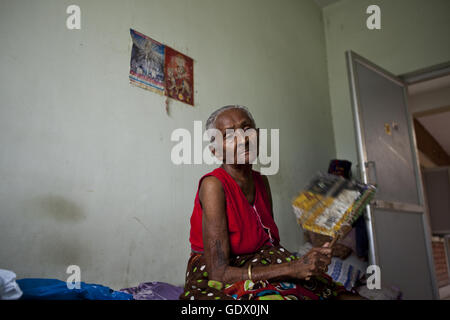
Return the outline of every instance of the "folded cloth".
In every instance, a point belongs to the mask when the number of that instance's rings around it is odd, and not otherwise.
[[[135,287],[121,289],[120,291],[132,294],[135,300],[178,300],[180,295],[184,291],[183,287],[179,287],[163,282],[145,282],[147,283],[142,283]]]
[[[380,289],[369,289],[366,285],[362,285],[357,288],[356,289],[356,290],[360,295],[369,300],[401,300],[403,299],[401,290],[395,286],[391,286],[382,284]]]
[[[0,269],[0,300],[15,300],[19,299],[22,295],[22,292],[15,280],[16,280],[16,274],[13,272],[8,270]]]
[[[22,279],[16,280],[23,292],[23,295],[21,299],[26,300],[131,300],[133,299],[132,295],[119,291],[115,291],[108,287],[96,284],[88,284],[80,281],[80,288],[69,289],[66,282],[55,279],[40,279],[28,278],[26,279]]]

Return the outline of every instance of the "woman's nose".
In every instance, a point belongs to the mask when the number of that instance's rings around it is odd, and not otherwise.
[[[235,133],[235,137],[238,145],[241,144],[245,143],[246,136],[245,136],[243,131],[241,130],[236,130]]]

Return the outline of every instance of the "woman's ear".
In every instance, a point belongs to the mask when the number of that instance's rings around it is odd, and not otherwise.
[[[209,149],[215,158],[216,157],[219,161],[223,161],[223,155],[222,157],[221,152],[217,152],[214,146],[214,144],[210,144],[209,147]]]
[[[209,148],[211,152],[215,157],[216,155],[216,151],[214,147],[213,148],[212,144],[210,144]]]

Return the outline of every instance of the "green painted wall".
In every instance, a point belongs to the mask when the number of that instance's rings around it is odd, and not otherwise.
[[[414,71],[437,64],[450,61],[450,1],[446,0],[342,0],[323,9],[326,43],[331,105],[337,157],[343,159],[347,159],[356,164],[357,160],[353,122],[346,64],[344,54],[346,50],[352,50],[394,74],[399,75]],[[369,30],[366,26],[366,19],[370,16],[366,12],[367,6],[377,4],[381,10],[381,30]]]
[[[66,9],[73,1],[20,1],[6,0],[0,2],[0,180],[0,268],[14,270],[20,277],[47,277],[65,279],[67,265],[80,265],[82,281],[100,283],[117,289],[148,281],[163,281],[182,285],[189,252],[189,222],[199,177],[214,168],[206,165],[176,166],[170,162],[170,150],[176,144],[170,141],[171,132],[178,127],[193,130],[193,121],[206,119],[217,107],[235,103],[247,105],[261,128],[280,128],[280,171],[269,178],[273,191],[275,215],[284,245],[291,250],[297,250],[302,238],[291,208],[291,200],[316,170],[326,170],[329,161],[335,154],[328,89],[325,43],[322,13],[313,1],[209,0],[75,1],[81,8],[81,30],[66,30]],[[191,56],[195,61],[195,108],[171,100],[169,116],[165,114],[163,97],[128,84],[130,53],[130,27]]]

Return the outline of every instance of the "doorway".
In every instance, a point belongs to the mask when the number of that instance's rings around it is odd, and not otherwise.
[[[419,157],[420,169],[423,181],[425,198],[430,220],[430,227],[432,236],[431,241],[436,279],[440,300],[450,300],[450,252],[449,248],[450,230],[450,68],[449,63],[432,67],[402,76],[404,80],[408,85],[408,108],[414,120],[414,128],[417,144],[417,152]]]

